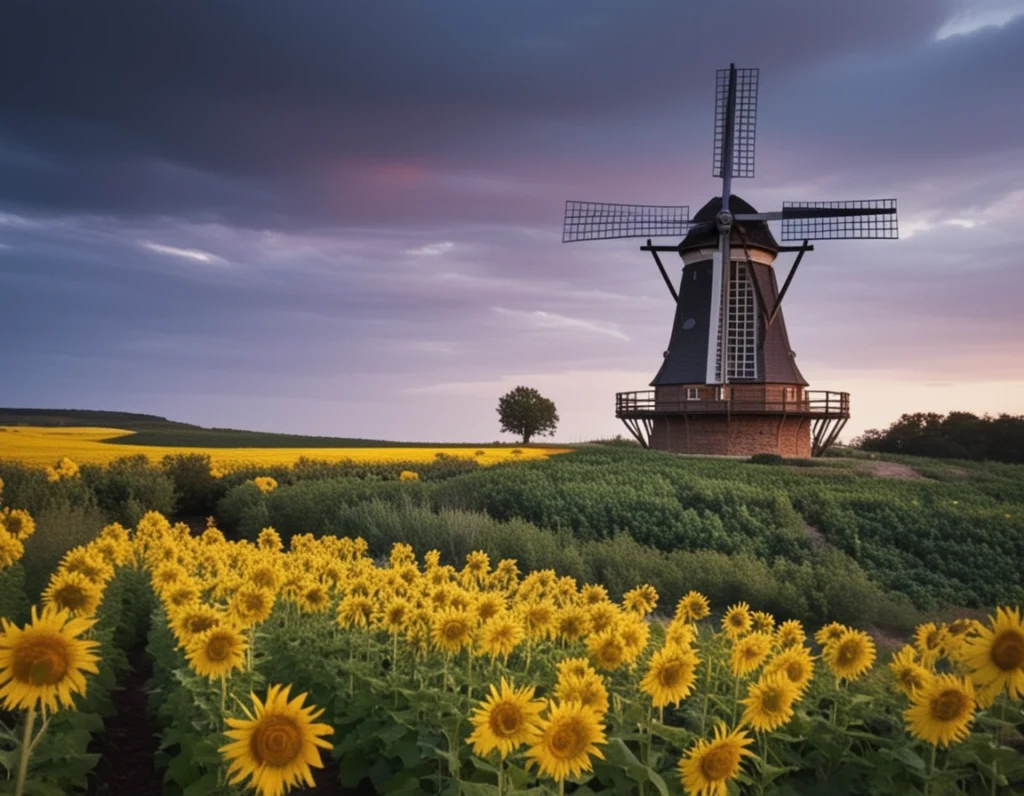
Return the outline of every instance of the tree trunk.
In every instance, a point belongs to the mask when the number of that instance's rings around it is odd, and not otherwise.
[[[523,443],[524,445],[529,444],[531,436],[532,436],[531,433],[525,432],[523,434]]]

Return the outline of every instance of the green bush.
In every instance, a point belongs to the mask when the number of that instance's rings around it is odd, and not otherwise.
[[[211,472],[211,457],[207,454],[190,453],[186,454],[179,453],[165,456],[161,462],[161,468],[172,479],[176,495],[176,509],[180,515],[190,517],[205,517],[214,514],[218,502],[226,493],[228,487],[219,479],[214,477]]]
[[[785,463],[785,459],[780,454],[763,453],[759,453],[751,456],[749,460],[750,463],[754,464],[779,466]]]
[[[95,494],[98,505],[104,510],[111,521],[119,522],[127,526],[134,526],[147,511],[157,511],[169,516],[173,513],[175,505],[175,485],[170,475],[150,463],[146,456],[140,454],[117,459],[106,466],[92,465],[83,465],[80,470],[82,480]]]
[[[47,584],[52,573],[66,552],[77,546],[86,544],[94,539],[107,522],[106,514],[96,506],[76,506],[64,504],[47,507],[35,515],[36,531],[24,543],[25,550],[22,562],[25,572],[25,590],[31,602],[38,602],[39,596]]]

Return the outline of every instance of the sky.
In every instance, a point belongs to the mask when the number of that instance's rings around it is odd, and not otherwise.
[[[888,425],[905,411],[1024,413],[1024,99],[1024,0],[728,0],[704,5],[648,0],[231,1],[67,2],[9,0],[0,25],[0,162],[0,406],[105,409],[151,413],[209,426],[418,441],[498,441],[497,398],[522,383],[555,400],[561,419],[555,440],[571,442],[626,432],[613,415],[615,392],[648,389],[668,341],[675,307],[650,257],[632,240],[561,244],[565,199],[700,206],[720,191],[711,169],[715,70],[735,64],[760,69],[756,179],[735,181],[734,191],[762,211],[785,201],[898,197],[900,240],[822,242],[805,259],[783,306],[791,343],[810,388],[850,391],[853,414],[845,436]],[[665,259],[677,280],[682,262]]]

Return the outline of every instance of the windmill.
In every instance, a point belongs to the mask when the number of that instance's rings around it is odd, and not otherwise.
[[[690,219],[688,206],[616,204],[567,200],[563,228],[563,242],[639,237],[648,239],[640,251],[650,252],[677,306],[668,349],[650,390],[616,394],[616,414],[642,446],[678,452],[735,455],[774,453],[789,456],[821,455],[836,439],[849,418],[849,393],[811,390],[796,365],[780,307],[805,254],[814,251],[813,240],[898,238],[896,199],[784,202],[780,211],[759,212],[732,192],[732,179],[753,177],[759,69],[738,69],[732,64],[716,74],[713,176],[722,178],[721,195],[710,200]],[[677,252],[685,264],[678,290],[658,254]],[[772,264],[780,253],[796,254],[780,291]],[[767,222],[781,222],[782,241],[800,241],[795,245],[779,245]],[[655,237],[682,238],[677,245],[653,245]]]

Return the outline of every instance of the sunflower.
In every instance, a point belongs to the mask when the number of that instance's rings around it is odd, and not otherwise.
[[[607,590],[604,586],[597,584],[585,584],[580,591],[580,596],[581,602],[585,605],[590,606],[608,602],[608,594]]]
[[[110,564],[99,555],[83,547],[73,549],[66,554],[62,560],[60,566],[67,571],[78,572],[98,585],[104,585],[113,577],[114,571]]]
[[[870,670],[875,660],[876,654],[875,644],[869,635],[862,631],[848,629],[835,641],[826,646],[822,656],[832,669],[837,678],[847,680],[855,680]]]
[[[61,705],[73,708],[73,695],[86,693],[85,672],[98,674],[98,657],[93,651],[98,643],[77,638],[93,626],[95,620],[71,617],[68,611],[49,606],[44,607],[41,615],[33,605],[30,622],[22,629],[0,616],[0,695],[7,710],[30,709],[42,705],[55,712]]]
[[[643,584],[627,592],[623,596],[623,604],[626,609],[642,616],[646,616],[652,612],[656,606],[658,601],[658,594],[655,588],[649,584]]]
[[[490,684],[490,694],[475,711],[470,720],[475,728],[468,739],[473,746],[474,753],[482,757],[497,749],[502,760],[524,744],[534,743],[540,735],[540,714],[546,705],[543,700],[534,699],[535,688],[531,686],[517,689],[502,677],[500,683],[500,691],[494,684]]]
[[[621,612],[614,604],[607,602],[588,604],[588,611],[592,633],[599,633],[606,630],[614,625],[618,619]]]
[[[269,617],[273,609],[275,598],[274,593],[253,584],[245,584],[240,587],[229,604],[229,611],[244,627],[260,623]]]
[[[722,619],[722,629],[727,637],[734,640],[747,633],[751,630],[752,622],[749,606],[747,602],[741,602],[729,607]]]
[[[796,686],[801,693],[806,689],[813,677],[814,665],[810,651],[802,646],[797,647],[790,647],[779,653],[766,664],[762,676],[778,673],[784,674],[788,680]]]
[[[969,637],[978,632],[980,626],[974,619],[960,618],[944,626],[945,633],[942,646],[942,654],[952,661],[959,660]]]
[[[558,679],[573,676],[581,677],[587,674],[595,671],[591,666],[589,661],[585,658],[579,657],[572,657],[564,659],[557,664]]]
[[[751,613],[751,629],[755,632],[762,632],[771,633],[774,631],[776,623],[774,616],[767,612],[761,611],[755,611]]]
[[[277,591],[280,585],[282,578],[282,573],[276,564],[264,560],[264,563],[256,564],[248,573],[248,581],[257,587],[272,593]]]
[[[730,660],[730,667],[734,676],[743,677],[757,669],[764,663],[771,651],[772,643],[772,636],[765,632],[754,632],[749,635],[739,639],[733,644]]]
[[[186,655],[191,666],[197,674],[211,679],[227,677],[236,669],[240,669],[244,666],[247,643],[243,634],[233,625],[220,625],[194,636],[187,646]]]
[[[679,766],[683,785],[688,794],[695,796],[727,796],[729,783],[739,775],[744,757],[753,755],[746,747],[753,742],[744,730],[738,728],[729,734],[724,724],[719,724],[716,728],[713,740],[699,739],[690,749],[680,762]]]
[[[660,708],[670,704],[676,705],[690,694],[695,680],[695,670],[700,661],[690,647],[667,645],[652,655],[647,673],[640,683],[640,689],[652,697],[652,706]]]
[[[259,491],[264,494],[268,494],[276,489],[279,483],[274,478],[267,476],[261,476],[252,479],[252,483],[256,486]]]
[[[16,562],[21,559],[24,553],[24,547],[21,541],[5,530],[2,524],[0,524],[0,570],[12,565]]]
[[[376,618],[376,625],[389,633],[396,634],[402,631],[408,626],[413,614],[413,605],[405,598],[396,597],[385,603],[383,608]]]
[[[928,622],[917,626],[914,638],[914,644],[919,656],[921,665],[928,668],[933,668],[941,654],[946,638],[946,629],[932,622]]]
[[[680,646],[688,646],[695,640],[697,635],[696,626],[677,617],[670,622],[665,631],[665,645],[674,644]]]
[[[647,622],[639,614],[631,612],[625,615],[618,627],[618,634],[624,645],[626,663],[632,665],[642,653],[647,646],[650,635],[650,628]]]
[[[478,635],[478,643],[475,650],[479,655],[487,654],[493,659],[500,656],[506,659],[525,638],[525,629],[520,619],[506,611],[502,611],[486,621],[480,629]]]
[[[200,592],[195,583],[192,579],[187,579],[167,589],[163,595],[166,604],[170,609],[179,608],[197,602],[200,596]]]
[[[181,644],[186,646],[198,635],[220,625],[223,619],[222,611],[203,603],[193,605],[184,607],[172,613],[170,617],[172,630]]]
[[[335,731],[328,725],[313,722],[324,712],[312,706],[303,707],[307,694],[302,694],[289,701],[290,686],[270,685],[264,703],[251,693],[254,711],[245,710],[247,719],[226,718],[229,729],[224,733],[233,741],[220,748],[221,755],[230,763],[228,770],[229,784],[236,784],[247,778],[261,796],[280,796],[292,787],[303,783],[311,787],[315,785],[310,767],[322,768],[319,748],[330,749],[332,745],[321,738]]]
[[[373,601],[367,596],[351,594],[340,600],[337,610],[336,617],[339,624],[344,628],[360,627],[364,629],[368,627],[375,608]]]
[[[448,653],[457,652],[471,641],[474,623],[472,615],[467,611],[451,608],[435,613],[432,625],[432,637],[435,645],[441,650]]]
[[[477,550],[467,554],[464,571],[470,573],[476,581],[480,581],[484,580],[490,572],[490,559],[486,552]]]
[[[20,541],[24,542],[33,534],[36,528],[35,522],[27,510],[21,509],[15,509],[7,508],[0,511],[0,524],[13,536]]]
[[[560,609],[556,616],[556,634],[567,642],[575,642],[589,632],[591,625],[590,617],[586,609],[580,606],[569,605]]]
[[[535,639],[547,639],[552,637],[556,630],[556,609],[552,601],[546,599],[529,603],[519,607],[518,611],[522,619],[528,637]]]
[[[760,732],[770,732],[786,724],[793,717],[793,705],[800,693],[798,687],[782,672],[763,675],[758,682],[750,685],[747,698],[739,702],[745,707],[741,722]]]
[[[569,675],[559,677],[554,690],[554,696],[561,702],[578,702],[595,710],[601,717],[607,712],[609,705],[608,692],[602,677],[592,670],[590,670],[581,675]]]
[[[814,637],[816,642],[823,648],[829,646],[832,642],[836,641],[845,633],[850,629],[838,622],[831,622],[818,630]]]
[[[57,609],[65,609],[73,616],[89,617],[95,613],[103,597],[103,589],[79,573],[57,570],[52,577],[47,588],[42,594],[43,605],[52,605]]]
[[[329,590],[321,581],[306,581],[299,586],[296,597],[296,601],[302,613],[324,613],[330,608],[331,598]]]
[[[1024,626],[1019,608],[999,607],[994,617],[990,617],[990,627],[980,627],[976,635],[968,639],[961,653],[961,658],[970,670],[973,683],[979,688],[978,701],[983,708],[991,705],[997,695],[1005,688],[1011,700],[1024,696]]]
[[[693,623],[705,618],[710,614],[710,605],[707,597],[696,591],[692,590],[679,600],[677,605],[675,617],[685,622]]]
[[[596,667],[608,671],[613,671],[623,665],[626,661],[628,651],[616,628],[613,627],[599,633],[592,633],[587,639],[588,652]]]
[[[473,608],[474,612],[481,622],[485,622],[498,613],[505,610],[506,606],[506,602],[504,597],[495,593],[484,593],[477,599]]]
[[[803,645],[806,639],[806,635],[802,625],[798,620],[787,620],[778,627],[775,633],[775,642],[778,647],[785,649]]]
[[[892,659],[888,666],[895,679],[895,687],[911,698],[931,680],[933,673],[918,662],[916,648],[911,645],[905,645]]]
[[[283,544],[280,536],[276,530],[272,527],[265,527],[260,532],[257,538],[257,545],[261,550],[274,553],[279,552],[283,550]]]
[[[969,726],[973,720],[976,707],[974,688],[969,679],[949,674],[940,674],[933,677],[911,697],[911,707],[904,711],[904,717],[908,730],[914,737],[932,744],[946,746],[955,741],[963,741],[969,734]]]
[[[540,737],[531,745],[526,754],[530,763],[538,766],[540,773],[561,782],[568,776],[575,776],[592,769],[592,756],[604,760],[604,755],[597,746],[606,744],[605,728],[595,710],[576,702],[567,702],[556,705],[551,702],[548,716],[541,720]]]

